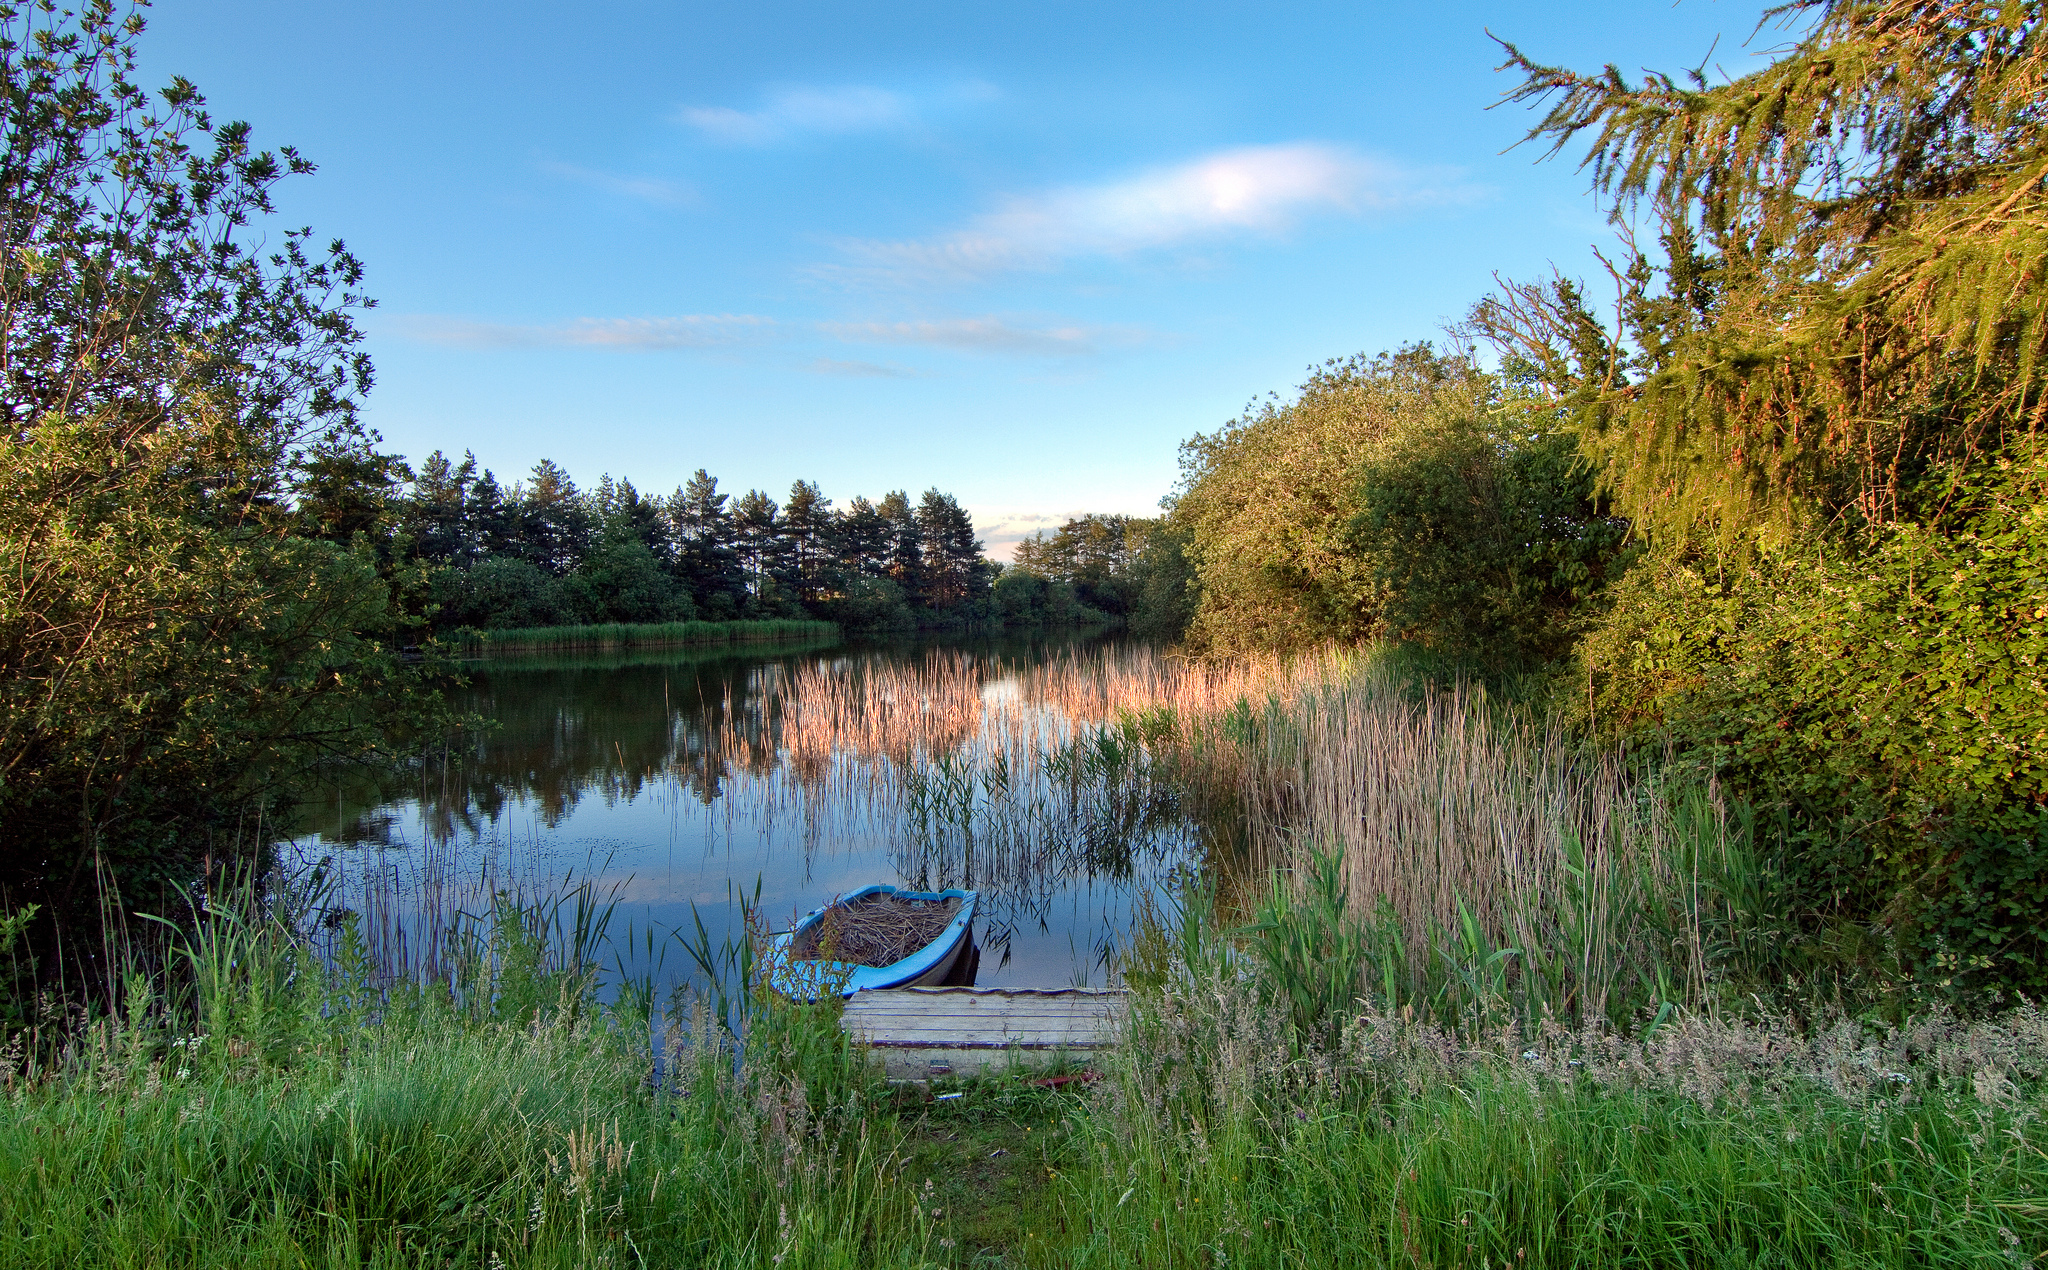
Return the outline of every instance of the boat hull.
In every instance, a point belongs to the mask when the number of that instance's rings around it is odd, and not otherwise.
[[[939,892],[902,890],[886,884],[876,884],[848,893],[834,902],[846,902],[879,894],[931,901],[958,899],[962,903],[942,932],[929,943],[895,963],[879,967],[841,963],[796,962],[788,956],[795,939],[822,919],[830,905],[812,911],[787,932],[775,936],[771,944],[768,982],[786,996],[809,1000],[828,992],[836,981],[839,994],[848,997],[859,991],[941,985],[953,974],[972,946],[972,925],[979,893],[972,890],[951,889]]]

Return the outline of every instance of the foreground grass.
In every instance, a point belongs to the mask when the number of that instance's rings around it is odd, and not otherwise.
[[[456,652],[466,656],[489,656],[507,653],[720,645],[834,639],[840,634],[836,624],[824,621],[776,619],[768,620],[690,621],[633,624],[627,623],[511,629],[469,632],[454,641]]]
[[[11,1267],[182,1266],[2016,1266],[2048,1264],[2048,1158],[2037,1040],[1961,1032],[1899,1071],[1884,1046],[1838,1045],[1835,1079],[1757,1046],[1700,1033],[1575,1060],[1554,1042],[1526,1054],[1472,1050],[1422,1029],[1357,1032],[1331,1053],[1301,1054],[1276,1029],[1188,1019],[1188,1003],[1163,1000],[1114,1074],[1083,1093],[1000,1079],[956,1086],[957,1100],[887,1092],[850,1068],[837,1076],[766,1050],[751,1076],[714,1047],[649,1081],[649,1047],[601,1012],[495,1023],[425,1000],[311,1046],[269,1047],[247,1038],[139,1038],[104,1028],[65,1072],[14,1082],[0,1131],[0,1263]]]
[[[175,1001],[131,974],[122,1014],[47,1037],[3,1037],[6,1108],[0,1119],[0,1267],[460,1266],[465,1267],[1171,1267],[2048,1266],[2048,1014],[2028,1005],[1979,1023],[1931,1013],[1900,1029],[1842,1020],[1823,1027],[1679,1013],[1639,1037],[1477,1012],[1463,1027],[1360,1002],[1332,1029],[1308,1029],[1263,963],[1190,938],[1136,1001],[1126,1042],[1095,1083],[1048,1088],[1019,1077],[892,1091],[839,1030],[836,999],[808,1007],[754,997],[744,1006],[744,1058],[704,1009],[653,1039],[643,990],[610,1007],[592,994],[596,925],[499,898],[493,910],[451,932],[441,977],[395,985],[372,975],[349,915],[319,956],[296,927],[216,896],[173,949]]]
[[[1396,1019],[1362,1020],[1335,1050],[1304,1055],[1253,1010],[1214,1007],[1215,997],[1169,1004],[1142,1029],[1152,1045],[1074,1128],[1073,1245],[1047,1264],[1086,1266],[2016,1266],[2048,1264],[2047,1019],[2028,1011],[1973,1029],[1935,1019],[1914,1034],[1843,1027],[1806,1038],[1754,1025],[1691,1019],[1644,1043],[1552,1036],[1533,1049],[1465,1042]]]
[[[332,1265],[679,1266],[924,1265],[925,1236],[911,1197],[886,1171],[887,1125],[869,1126],[849,1107],[812,1108],[797,1088],[745,1090],[718,1064],[699,1064],[689,1080],[668,1091],[649,1088],[646,1050],[596,1021],[478,1026],[430,1009],[277,1062],[221,1051],[211,1036],[167,1059],[109,1054],[66,1077],[16,1086],[0,1134],[0,1263],[12,1267]]]

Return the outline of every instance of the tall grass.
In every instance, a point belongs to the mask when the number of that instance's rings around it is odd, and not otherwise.
[[[579,650],[606,650],[655,647],[784,642],[838,638],[839,631],[835,623],[814,620],[768,619],[756,620],[623,623],[460,632],[451,641],[458,655],[479,657],[513,653]]]
[[[1493,702],[1476,686],[1417,687],[1368,663],[1263,711],[1244,710],[1225,719],[1244,747],[1242,789],[1251,838],[1263,858],[1306,876],[1322,855],[1337,861],[1350,914],[1379,933],[1363,968],[1388,1006],[1439,995],[1429,984],[1448,970],[1466,981],[1465,1002],[1513,994],[1524,1014],[1620,1021],[1639,1011],[1706,1003],[1718,937],[1758,917],[1741,909],[1737,880],[1754,870],[1746,812],[1727,807],[1711,787],[1664,777],[1655,759],[1588,742],[1554,721]]]
[[[1182,973],[1168,991],[1142,997],[1127,1045],[1089,1115],[1075,1120],[1067,1196],[1072,1243],[1055,1263],[1070,1266],[1885,1266],[2037,1265],[2048,1248],[2048,1018],[2030,1006],[1995,1022],[1964,1024],[1939,1014],[1897,1030],[1846,1021],[1796,1030],[1779,1021],[1684,1015],[1644,1039],[1552,1026],[1533,1044],[1513,1034],[1476,1038],[1370,1008],[1355,1013],[1330,1043],[1303,1051],[1286,1008],[1214,967]]]
[[[551,1266],[924,1265],[930,1240],[914,1194],[893,1179],[895,1133],[887,1117],[869,1119],[867,1073],[827,1017],[766,1014],[747,1063],[736,1064],[728,1035],[701,1010],[672,1017],[659,1039],[630,993],[619,1006],[602,1006],[567,902],[546,911],[501,898],[453,930],[437,969],[376,967],[351,913],[324,928],[325,954],[273,899],[259,905],[246,892],[207,899],[173,942],[181,974],[129,976],[124,1014],[90,1021],[66,1052],[41,1062],[16,1043],[7,1056],[7,1114],[0,1118],[0,1264],[23,1267],[320,1265]]]

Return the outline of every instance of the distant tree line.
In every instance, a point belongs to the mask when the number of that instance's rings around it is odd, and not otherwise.
[[[815,482],[797,480],[780,503],[758,488],[733,498],[702,468],[668,496],[643,494],[630,480],[603,477],[592,489],[580,489],[562,467],[546,459],[508,487],[467,453],[459,462],[436,450],[413,472],[394,461],[385,473],[389,529],[398,551],[431,567],[434,626],[497,629],[602,623],[821,617],[858,630],[959,629],[1000,620],[990,600],[999,565],[985,558],[969,513],[950,495],[931,488],[915,500],[902,490],[835,508]]]
[[[1185,555],[1186,534],[1162,519],[1092,514],[1069,519],[1056,531],[1036,534],[1016,544],[1012,566],[995,581],[995,607],[1007,623],[1053,625],[1122,625],[1143,636],[1169,641],[1181,637],[1193,610],[1192,572]]]

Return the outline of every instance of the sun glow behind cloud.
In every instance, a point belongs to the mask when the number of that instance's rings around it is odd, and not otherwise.
[[[824,266],[817,272],[845,280],[970,280],[1016,270],[1046,269],[1078,256],[1120,256],[1234,235],[1270,236],[1284,233],[1309,214],[1393,209],[1469,200],[1480,192],[1445,174],[1410,170],[1330,144],[1301,143],[1223,150],[1179,165],[1154,168],[1110,181],[1006,198],[953,232],[914,241],[854,240],[844,245],[853,264]]]

